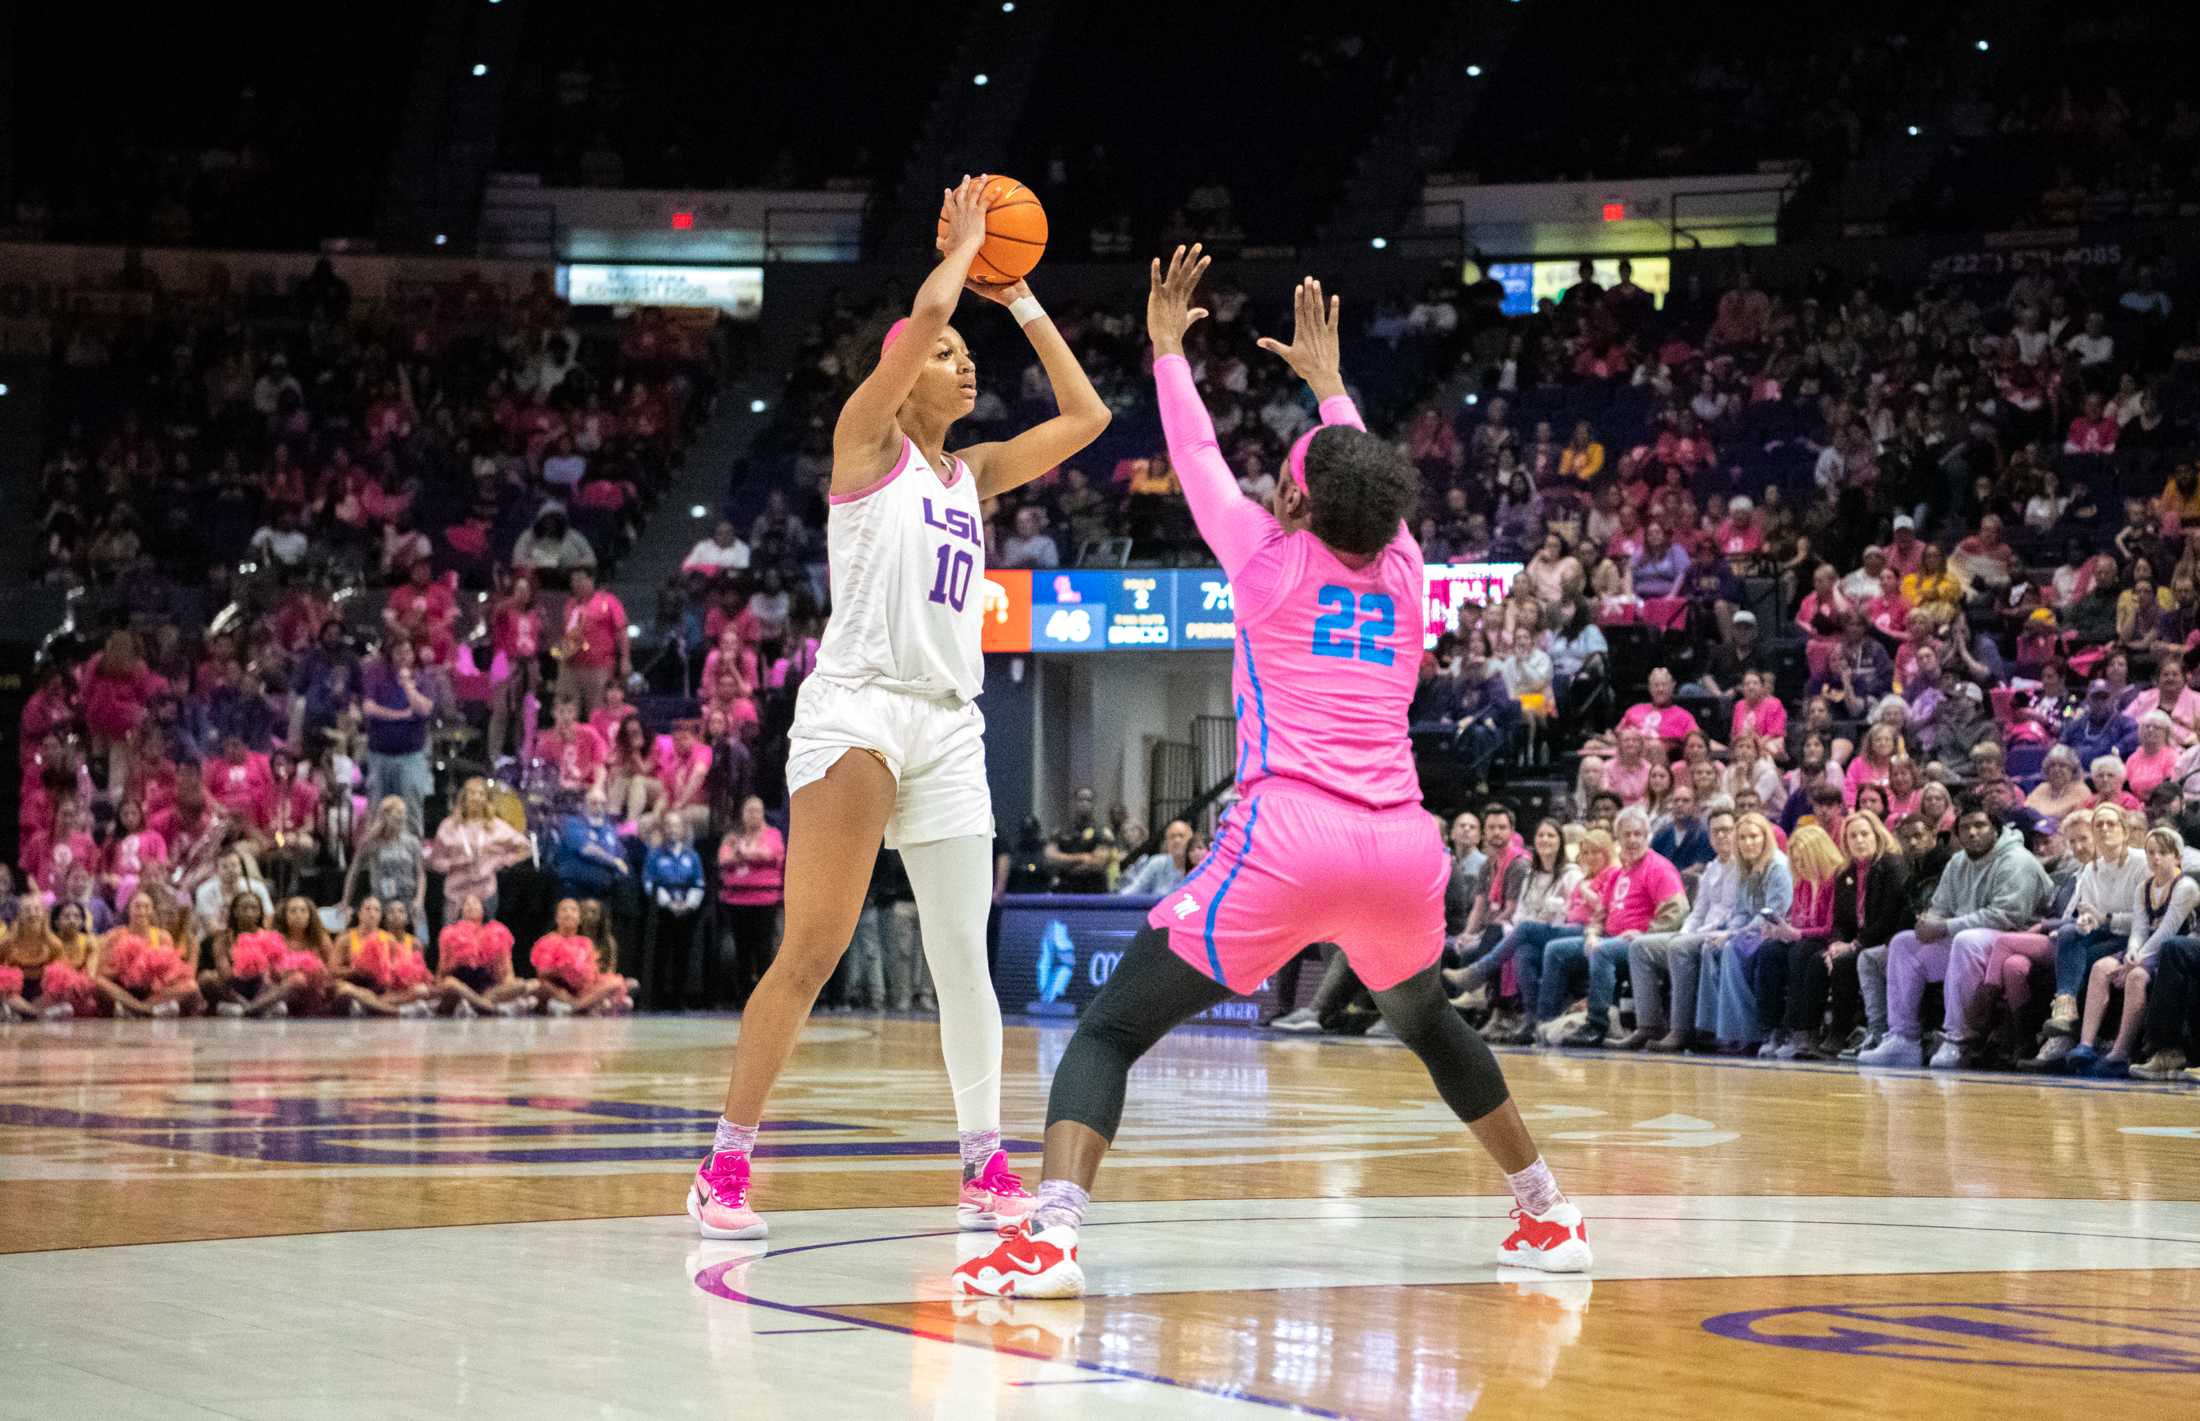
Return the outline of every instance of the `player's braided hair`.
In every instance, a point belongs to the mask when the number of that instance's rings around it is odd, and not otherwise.
[[[1312,533],[1333,549],[1352,556],[1372,556],[1388,545],[1418,502],[1418,477],[1414,466],[1385,440],[1348,426],[1327,426],[1317,432],[1307,449],[1305,467]]]

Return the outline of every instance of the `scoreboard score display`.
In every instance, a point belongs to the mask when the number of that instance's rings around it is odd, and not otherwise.
[[[988,570],[985,594],[984,649],[989,652],[1093,652],[1139,650],[1228,649],[1236,639],[1231,585],[1219,569],[1127,571],[1053,570]],[[1424,648],[1433,648],[1439,636],[1455,626],[1459,608],[1501,600],[1522,568],[1520,563],[1428,564],[1424,584]]]

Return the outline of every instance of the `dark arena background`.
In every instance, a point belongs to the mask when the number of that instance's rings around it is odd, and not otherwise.
[[[644,8],[545,0],[394,0],[374,6],[0,7],[0,730],[18,767],[0,828],[0,1418],[1341,1417],[2189,1417],[2200,1371],[2200,367],[2200,10],[2181,5],[1463,3],[1142,7],[1088,0]],[[1499,1252],[1552,1217],[1464,1129],[1321,916],[1369,871],[1340,836],[1279,865],[1261,814],[1304,706],[1419,661],[1410,704],[1295,792],[1336,796],[1409,742],[1430,857],[1446,852],[1440,1025],[1480,1037],[1596,1254],[1586,1271],[1543,1272]],[[1184,492],[1215,468],[1161,418],[1148,265],[1195,243],[1210,261],[1182,347],[1243,518],[1318,550],[1326,472],[1301,488],[1289,451],[1337,407],[1259,340],[1293,343],[1301,278],[1340,298],[1335,364],[1379,469],[1411,478],[1419,592],[1315,623],[1311,681],[1286,679]],[[1062,1101],[1089,1087],[1077,1026],[1157,978],[1148,913],[1204,977],[1256,882],[1290,881],[1308,906],[1293,959],[1172,1031],[1139,1062],[1081,1236],[1081,1299],[972,1296],[963,1279],[1033,1194],[1058,1218]],[[982,722],[992,890],[920,897],[929,870],[819,807],[868,775],[912,823],[929,766],[878,705]],[[1036,261],[1020,287],[964,293],[919,376],[881,352],[894,317],[938,325],[929,273]],[[754,1132],[721,1115],[737,1041],[761,1058],[814,976],[818,998]],[[1004,1019],[996,1133],[946,1071],[989,979]],[[912,667],[947,625],[983,697],[840,669],[852,644]],[[854,429],[873,367],[914,379],[874,463]],[[1083,441],[1007,477],[1008,440],[1060,419]],[[820,704],[866,694],[833,743],[858,750],[817,781]],[[876,552],[945,528],[942,542],[876,600]],[[942,205],[965,175],[1001,175],[969,229]],[[697,1237],[743,1202],[770,1218],[768,1238]],[[922,487],[923,533],[866,513]]]

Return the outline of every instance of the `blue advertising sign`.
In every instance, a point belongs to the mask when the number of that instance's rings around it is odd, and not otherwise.
[[[1112,976],[1156,899],[1118,898],[1107,895],[1007,895],[1003,900],[998,954],[993,968],[996,992],[1004,1011],[1035,1016],[1076,1017]],[[1249,997],[1228,999],[1193,1019],[1204,1023],[1253,1026],[1284,1009],[1271,979],[1265,979]],[[1301,974],[1308,982],[1318,978],[1319,972]]]

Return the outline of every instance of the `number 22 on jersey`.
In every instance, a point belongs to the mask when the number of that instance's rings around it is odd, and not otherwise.
[[[1346,660],[1356,660],[1386,667],[1394,664],[1395,651],[1381,643],[1396,632],[1396,612],[1394,599],[1385,593],[1356,593],[1340,584],[1326,584],[1317,590],[1316,601],[1326,611],[1313,622],[1312,652],[1315,656]]]

